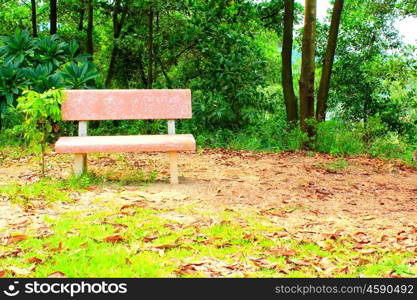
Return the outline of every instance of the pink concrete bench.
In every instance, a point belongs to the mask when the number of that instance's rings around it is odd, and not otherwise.
[[[66,98],[62,106],[62,119],[69,121],[79,121],[78,137],[60,137],[54,146],[57,153],[75,153],[74,173],[79,176],[86,172],[87,164],[87,153],[108,152],[168,152],[170,161],[170,184],[178,184],[177,151],[195,151],[196,145],[194,137],[189,134],[175,134],[175,119],[188,119],[192,117],[191,102],[191,90],[66,90]],[[168,119],[168,135],[108,136],[87,136],[87,122],[91,120],[135,120],[138,119]]]

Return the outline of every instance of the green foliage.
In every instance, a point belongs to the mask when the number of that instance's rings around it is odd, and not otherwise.
[[[80,18],[85,8],[80,1],[62,1],[59,7],[59,37],[48,34],[49,2],[37,2],[39,39],[31,36],[30,6],[18,1],[0,2],[0,34],[5,35],[0,41],[0,127],[11,128],[22,121],[19,112],[8,109],[15,106],[17,99],[25,89],[42,93],[53,88],[82,89],[104,87],[99,78],[105,78],[113,61],[111,88],[147,88],[150,70],[152,66],[152,88],[191,88],[193,95],[193,119],[178,122],[178,133],[194,133],[200,146],[276,151],[300,149],[307,139],[297,128],[286,126],[281,85],[281,51],[284,1],[217,0],[205,1],[197,0],[175,1],[150,0],[129,1],[121,0],[117,18],[124,21],[119,37],[115,38],[113,25],[114,1],[94,1],[93,57],[83,54],[86,48],[85,37],[87,18]],[[345,2],[339,34],[330,90],[328,121],[317,125],[317,138],[311,143],[317,151],[339,155],[351,155],[364,154],[384,156],[383,151],[390,152],[386,156],[408,157],[417,144],[417,72],[415,46],[404,46],[394,24],[404,16],[414,16],[415,3],[409,0],[379,1],[352,0]],[[139,121],[90,122],[90,134],[101,135],[166,133],[165,121]],[[325,51],[330,20],[330,13],[327,19],[317,23],[317,67]],[[298,88],[300,29],[295,32],[293,60],[294,85],[296,93]],[[72,135],[77,131],[74,124],[66,122],[59,125],[61,134]],[[295,2],[295,25],[301,23],[303,9],[302,4]],[[152,52],[149,48],[149,10],[153,10]],[[22,129],[7,130],[6,137],[16,133],[17,139],[22,135]],[[396,137],[406,152],[393,150]]]
[[[29,35],[28,31],[17,29],[12,35],[0,37],[0,128],[1,131],[1,117],[5,115],[7,108],[15,106],[17,98],[21,95],[23,90],[31,90],[41,93],[54,88],[81,89],[90,88],[96,85],[95,80],[99,75],[94,65],[88,61],[88,56],[84,54],[79,54],[80,50],[77,42],[73,40],[68,43],[64,41],[57,36],[42,36],[38,38],[34,38]]]
[[[14,63],[18,65],[24,64],[29,64],[30,60],[34,57],[34,50],[36,46],[36,41],[29,35],[28,31],[22,30],[16,30],[14,34],[10,36],[1,36],[0,41],[2,42],[3,46],[0,47],[0,57],[4,58],[5,63]]]
[[[64,84],[67,89],[85,89],[92,88],[88,83],[93,83],[93,79],[99,78],[99,74],[91,64],[74,63],[74,62],[69,65],[68,64],[60,74],[63,78]]]
[[[93,185],[102,185],[104,181],[104,178],[96,175],[92,173],[86,173],[81,176],[82,177],[74,176],[63,180],[57,183],[62,188],[67,188],[71,189],[80,190],[85,189]]]
[[[386,158],[399,158],[411,162],[412,158],[412,154],[409,146],[403,142],[397,133],[389,132],[383,136],[378,137],[374,139],[371,146],[369,151],[372,156]]]
[[[25,117],[25,121],[22,126],[24,133],[24,138],[29,141],[31,146],[40,150],[42,157],[42,176],[44,176],[44,151],[46,142],[48,138],[52,133],[54,129],[54,124],[61,119],[61,114],[60,105],[64,99],[64,93],[60,90],[50,90],[41,94],[34,91],[25,91],[22,96],[18,98],[18,102],[17,109],[22,112]]]
[[[318,151],[324,153],[328,153],[334,155],[357,155],[363,153],[364,149],[364,144],[361,137],[361,133],[355,126],[351,125],[350,126],[344,123],[339,120],[332,120],[334,121],[323,122],[319,123],[316,129],[317,135],[316,140],[314,144],[314,148]]]

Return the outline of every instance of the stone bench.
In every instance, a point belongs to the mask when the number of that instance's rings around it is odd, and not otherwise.
[[[170,184],[178,184],[177,151],[195,151],[196,145],[194,137],[190,134],[175,134],[175,119],[188,119],[192,117],[191,100],[191,90],[65,90],[66,98],[62,106],[62,119],[68,121],[79,121],[78,137],[60,137],[55,145],[55,152],[60,153],[71,153],[75,154],[74,172],[78,177],[87,171],[87,153],[110,152],[168,152],[170,163]],[[164,119],[168,121],[168,135],[108,136],[87,136],[87,122],[94,120],[140,120]]]

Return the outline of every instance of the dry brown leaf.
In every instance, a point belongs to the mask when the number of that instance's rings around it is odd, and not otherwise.
[[[196,266],[200,266],[204,264],[205,263],[196,264],[198,263],[194,263],[192,264],[188,264],[183,266],[178,270],[177,270],[174,272],[178,275],[190,275],[194,274],[198,272],[196,268]]]
[[[6,245],[14,244],[27,239],[27,236],[22,234],[20,235],[18,235],[10,236],[8,240],[7,241]]]
[[[265,258],[261,257],[262,258],[252,258],[251,261],[258,267],[264,269],[275,269],[277,267],[277,263],[272,263]]]
[[[140,201],[136,201],[122,206],[120,209],[120,210],[124,210],[130,208],[134,208],[139,207],[137,208],[142,208],[146,207],[146,203]]]
[[[43,260],[36,257],[32,257],[27,260],[29,263],[32,263],[36,265],[37,264],[42,264],[44,261]]]
[[[299,266],[311,266],[312,264],[311,262],[304,260],[299,260],[288,258],[287,257],[287,262],[292,263]]]
[[[48,275],[48,278],[67,278],[67,277],[63,272],[59,271],[56,271]]]
[[[31,272],[35,269],[35,265],[33,265],[28,268],[20,268],[13,266],[8,266],[7,269],[9,271],[14,275],[19,277],[22,276],[29,276]]]
[[[270,253],[277,256],[290,256],[297,255],[299,252],[293,249],[279,248],[275,248],[277,249],[273,249],[269,250]]]
[[[323,269],[327,270],[326,269],[334,268],[335,266],[330,260],[328,257],[325,257],[320,260],[320,265]]]
[[[124,228],[128,228],[128,226],[124,224],[117,223],[113,223],[104,221],[105,222],[101,222],[102,224],[106,224],[112,226],[116,228],[122,229]]]
[[[124,238],[120,235],[113,235],[115,236],[110,236],[103,239],[104,242],[115,243],[119,243],[124,241]]]
[[[61,240],[58,245],[58,247],[48,249],[51,251],[54,252],[62,252],[63,248],[63,245]]]
[[[21,248],[16,248],[10,251],[6,251],[0,252],[0,258],[9,257],[16,257],[22,255],[23,252]]]
[[[357,251],[363,254],[372,254],[376,252],[377,252],[377,250],[373,248],[367,248],[365,249],[357,249]]]
[[[7,271],[3,270],[0,270],[0,278],[2,278],[6,277]]]
[[[143,242],[148,243],[146,242],[150,242],[154,240],[159,238],[159,236],[155,235],[148,235],[150,236],[146,236],[143,238]]]
[[[160,249],[169,249],[176,248],[180,246],[179,244],[161,244],[163,245],[159,245],[153,246],[153,248]]]
[[[361,266],[371,263],[371,261],[363,258],[357,258],[357,265],[360,266]]]

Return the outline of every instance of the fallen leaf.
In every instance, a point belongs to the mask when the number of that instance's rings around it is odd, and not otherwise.
[[[20,268],[12,266],[8,266],[7,269],[7,270],[11,272],[16,276],[20,277],[21,276],[26,276],[30,275],[31,272],[35,269],[35,265],[30,266],[32,267],[26,268]]]
[[[181,269],[175,271],[176,274],[181,275],[190,275],[194,274],[198,272],[196,268],[196,266],[200,266],[204,264],[205,263],[199,263],[201,264],[196,263],[192,263],[194,264],[188,264],[181,267]]]
[[[278,249],[273,249],[269,250],[270,253],[277,256],[292,256],[298,254],[298,251],[297,251],[293,249],[277,248]]]
[[[101,222],[101,224],[106,224],[112,226],[116,228],[128,228],[128,226],[124,224],[117,223],[105,222]]]
[[[138,201],[136,201],[134,202],[129,204],[123,205],[120,209],[120,210],[124,210],[128,208],[133,208],[137,207],[142,208],[146,207],[146,203]]]
[[[0,270],[0,278],[4,278],[6,275],[8,273],[4,270]]]
[[[175,244],[161,244],[163,245],[158,245],[153,247],[153,248],[160,249],[170,249],[179,247],[181,245]]]
[[[363,254],[372,254],[376,252],[377,252],[377,250],[373,248],[367,248],[365,249],[358,249],[357,251]]]
[[[9,257],[16,257],[22,255],[22,251],[23,252],[21,248],[18,248],[14,249],[10,251],[8,251],[0,252],[0,258]]]
[[[56,271],[48,275],[48,278],[67,278],[67,277],[64,273],[59,271]]]
[[[9,236],[11,237],[7,240],[6,245],[11,245],[9,244],[17,243],[19,242],[27,239],[27,236],[25,235],[16,235],[12,236]]]
[[[42,264],[43,262],[43,260],[36,257],[32,257],[27,260],[29,263],[39,264]]]
[[[265,258],[252,258],[251,261],[258,267],[264,269],[275,269],[277,267],[277,263],[272,263]]]
[[[292,263],[299,266],[311,266],[312,264],[311,262],[303,260],[299,260],[293,259],[288,258],[287,261],[287,262]]]
[[[331,262],[329,258],[325,257],[320,260],[320,266],[324,269],[334,268],[336,266],[332,263],[334,262]]]
[[[109,242],[115,244],[113,243],[118,243],[124,241],[124,238],[120,235],[113,235],[115,236],[111,236],[104,238],[103,242],[104,241],[105,242]]]
[[[62,252],[63,246],[62,241],[61,240],[58,245],[58,247],[48,249],[51,251],[54,252]]]
[[[149,235],[151,236],[146,236],[143,238],[143,242],[148,243],[146,242],[150,242],[154,240],[159,238],[159,236],[155,235]]]

